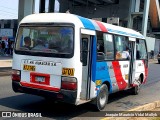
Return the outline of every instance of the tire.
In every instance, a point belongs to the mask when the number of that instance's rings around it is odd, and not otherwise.
[[[138,95],[140,91],[141,79],[141,78],[140,76],[138,80],[139,84],[139,85],[132,88],[131,89],[131,93],[134,95]]]
[[[93,101],[92,103],[94,104],[96,111],[100,111],[104,109],[108,101],[108,97],[109,93],[108,92],[108,88],[106,84],[104,84],[100,87],[100,91],[98,95]]]
[[[158,60],[159,65],[160,64],[160,60]]]

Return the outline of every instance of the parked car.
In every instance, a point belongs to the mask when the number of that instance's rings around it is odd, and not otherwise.
[[[158,63],[160,64],[160,51],[159,54],[157,56]]]

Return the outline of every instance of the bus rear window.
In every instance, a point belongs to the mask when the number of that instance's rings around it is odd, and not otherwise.
[[[65,26],[46,26],[41,27],[35,26],[27,26],[23,27],[23,26],[19,28],[19,30],[16,43],[15,51],[16,51],[21,54],[25,54],[34,55],[48,56],[47,54],[49,54],[49,56],[55,56],[61,57],[73,54],[73,27]],[[40,53],[42,54],[39,54]]]

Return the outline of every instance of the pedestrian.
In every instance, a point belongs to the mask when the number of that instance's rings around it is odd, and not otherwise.
[[[2,50],[1,48],[2,54],[3,56],[5,53],[5,43],[6,42],[2,41],[1,46]]]
[[[155,58],[154,57],[154,51],[152,49],[150,55],[151,55],[151,59]]]
[[[12,56],[13,54],[13,48],[14,44],[12,40],[11,42],[11,51],[10,52]]]
[[[0,55],[2,55],[2,46],[0,42]]]
[[[5,40],[5,55],[8,56],[8,40]]]
[[[10,55],[11,53],[11,41],[9,39],[8,44],[8,53],[6,53]]]

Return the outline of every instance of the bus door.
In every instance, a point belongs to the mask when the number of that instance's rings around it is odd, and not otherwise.
[[[135,52],[136,54],[135,44],[136,46],[135,41],[137,39],[133,38],[129,38],[129,50],[130,48],[129,52],[130,56],[130,61],[129,74],[129,84],[128,84],[130,88],[131,83],[132,84],[135,77],[135,73],[136,61],[136,56]]]
[[[80,96],[82,100],[88,100],[92,97],[94,93],[93,92],[95,88],[93,85],[93,82],[92,82],[95,77],[93,79],[92,75],[96,75],[92,73],[93,66],[96,67],[94,64],[96,63],[96,60],[92,60],[95,58],[96,59],[95,55],[94,57],[93,54],[93,41],[95,38],[95,31],[85,29],[81,29],[81,37],[80,41],[81,45],[81,51],[80,49],[81,54],[82,70],[82,81],[81,92]]]

